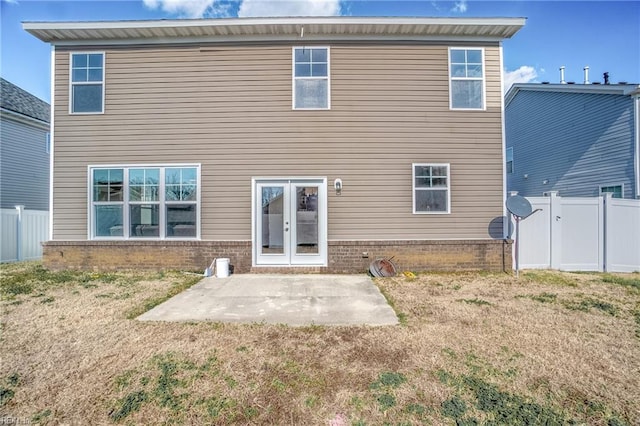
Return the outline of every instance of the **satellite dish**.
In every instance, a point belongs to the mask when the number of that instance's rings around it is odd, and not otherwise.
[[[524,218],[532,214],[532,207],[529,201],[524,197],[518,195],[514,195],[507,198],[506,203],[506,207],[509,212],[515,216],[520,218]]]

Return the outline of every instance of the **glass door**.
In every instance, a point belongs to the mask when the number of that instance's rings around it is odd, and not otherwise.
[[[289,257],[289,240],[287,236],[289,232],[289,223],[288,212],[289,198],[288,184],[275,184],[259,183],[257,186],[257,228],[256,243],[257,255],[263,264],[281,264],[288,261]]]
[[[254,249],[256,265],[326,265],[327,250],[326,237],[326,180],[322,179],[267,181],[257,181],[255,185],[254,217],[255,222]]]

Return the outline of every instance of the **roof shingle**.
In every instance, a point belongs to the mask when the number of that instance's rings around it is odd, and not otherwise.
[[[50,105],[44,101],[2,78],[0,78],[0,108],[8,110],[46,123],[50,123]]]

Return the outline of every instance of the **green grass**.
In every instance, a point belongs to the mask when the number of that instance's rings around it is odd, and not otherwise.
[[[471,299],[459,299],[456,301],[463,302],[468,304],[472,304],[480,306],[489,306],[493,305],[489,302],[481,299],[475,298]]]
[[[8,403],[15,395],[15,390],[20,384],[20,377],[18,373],[12,373],[6,377],[4,381],[0,385],[0,407],[2,407]]]
[[[215,354],[210,355],[204,363],[196,363],[181,354],[167,352],[152,357],[146,364],[137,369],[126,371],[114,380],[113,385],[122,396],[110,403],[109,417],[115,422],[124,422],[146,405],[152,405],[162,410],[165,424],[181,424],[186,421],[184,417],[185,412],[196,413],[200,419],[224,424],[235,421],[246,422],[259,413],[254,407],[240,404],[236,399],[225,396],[225,390],[232,389],[234,380],[229,380],[228,376],[222,375],[219,370],[220,363]],[[218,391],[218,395],[209,389],[206,393],[196,394],[198,389],[214,384]]]
[[[522,274],[522,276],[532,282],[539,284],[546,284],[559,286],[578,287],[578,281],[574,278],[564,273],[555,272],[553,271],[537,270],[535,271],[528,271]]]
[[[385,289],[381,285],[377,285],[377,286],[381,293],[385,298],[390,307],[393,309],[398,319],[400,325],[407,326],[408,322],[408,317],[406,313],[400,311],[395,301]]]
[[[564,302],[565,307],[572,310],[576,310],[585,312],[589,312],[593,309],[599,310],[612,316],[616,316],[619,311],[618,307],[608,302],[593,298],[585,298],[578,301],[568,301]]]
[[[640,291],[640,276],[624,277],[619,276],[606,273],[602,274],[600,279],[604,282],[607,283],[615,284],[635,289]]]

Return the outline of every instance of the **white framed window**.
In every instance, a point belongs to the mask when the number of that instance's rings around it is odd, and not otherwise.
[[[449,60],[450,104],[450,109],[473,110],[485,110],[485,104],[484,49],[480,48],[452,48],[449,48]]]
[[[294,47],[292,56],[293,70],[292,86],[293,100],[293,109],[309,110],[326,109],[330,109],[330,54],[329,47]]]
[[[71,114],[100,114],[104,113],[105,73],[105,52],[72,52],[70,55],[70,87],[69,106]]]
[[[513,149],[513,148],[514,147],[510,147],[506,149],[506,172],[509,173],[513,173],[514,171]]]
[[[199,223],[200,165],[153,166],[89,166],[90,208],[90,239],[199,239]]]
[[[450,163],[414,163],[412,166],[413,188],[413,214],[446,214],[450,213]]]
[[[603,195],[607,193],[611,193],[613,198],[624,198],[624,187],[623,183],[618,185],[600,186],[600,195]]]

